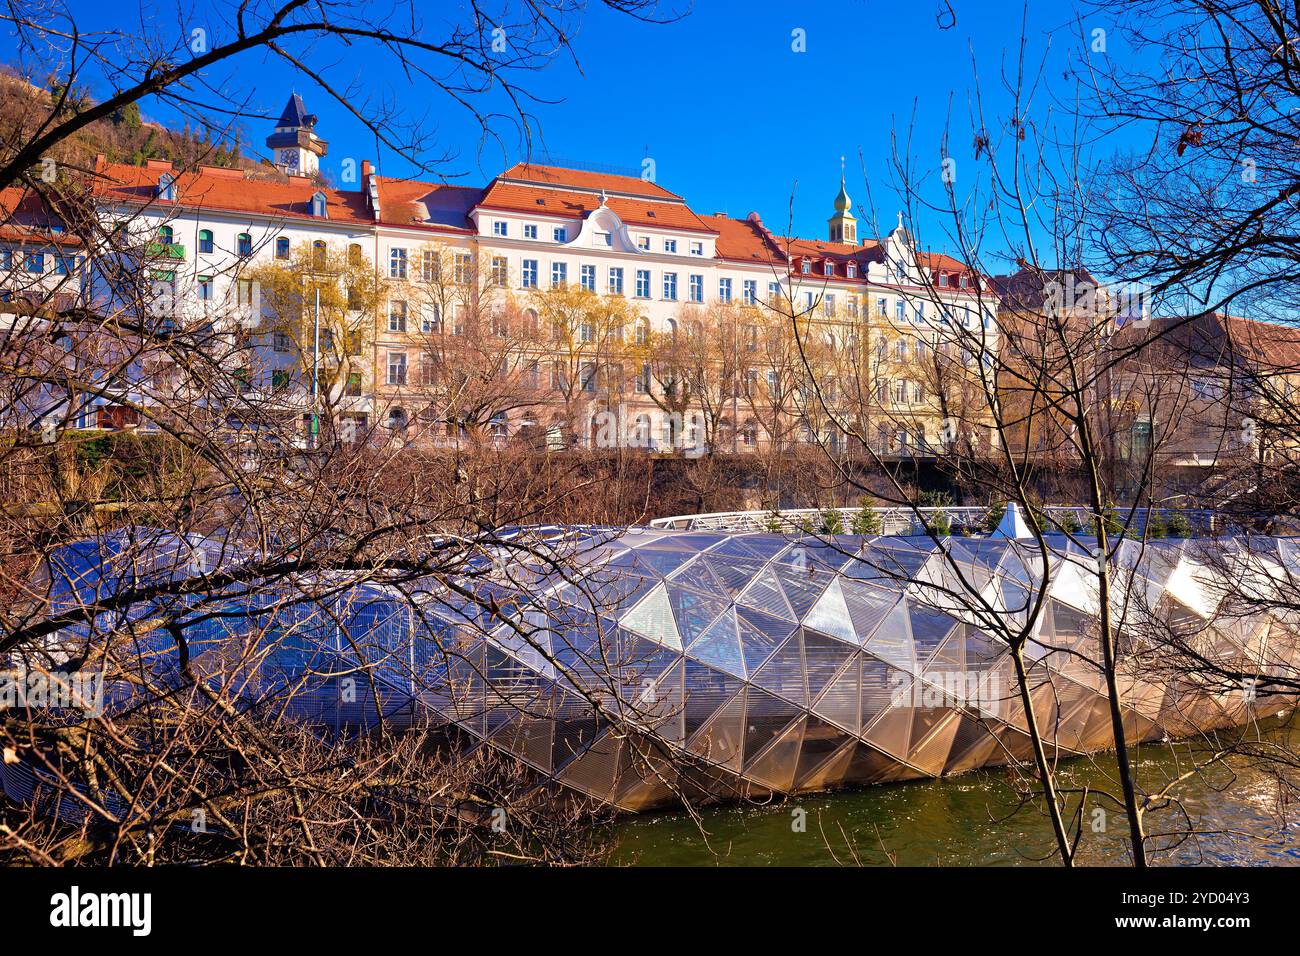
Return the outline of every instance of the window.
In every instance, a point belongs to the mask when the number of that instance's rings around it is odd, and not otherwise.
[[[283,260],[288,260],[290,253],[290,240],[286,237],[277,237],[275,244],[275,258]]]
[[[34,274],[43,274],[45,267],[45,257],[43,253],[37,252],[28,252],[25,257],[25,271]]]
[[[643,235],[638,237],[638,248],[643,251],[650,251],[650,236]]]
[[[214,297],[214,285],[212,277],[208,276],[198,276],[199,295],[200,301],[211,301]]]
[[[508,222],[498,220],[493,222],[493,236],[504,237],[508,236]]]
[[[743,333],[746,352],[753,352],[757,351],[758,345],[758,327],[750,324],[744,327]]]
[[[925,320],[925,303],[919,303],[915,306],[914,313],[914,320],[917,325],[924,324]]]
[[[846,265],[846,274],[848,279],[855,279],[857,276],[857,264],[853,262],[848,262]]]
[[[558,226],[553,228],[553,238],[556,243],[566,243],[568,240],[568,234],[567,227],[563,226]]]
[[[403,351],[389,351],[387,359],[387,384],[397,386],[404,386],[407,381],[407,353]]]
[[[454,269],[454,282],[459,285],[463,285],[471,282],[473,273],[473,261],[471,255],[467,253],[457,253],[454,257],[453,263]]]
[[[201,253],[212,253],[214,249],[213,234],[211,230],[199,230],[198,237],[198,251]]]
[[[834,275],[834,267],[832,262],[826,262],[823,267],[823,274],[828,277]]]
[[[634,392],[638,394],[648,394],[650,391],[650,378],[651,372],[649,363],[643,363],[639,370],[634,383]]]
[[[422,253],[421,260],[421,277],[424,282],[431,283],[438,281],[441,277],[441,258],[438,252],[433,250],[427,250]]]
[[[291,374],[289,370],[285,369],[277,369],[272,371],[271,380],[271,387],[273,391],[279,392],[289,387],[291,380]]]
[[[275,352],[289,352],[291,345],[289,336],[285,331],[278,330],[273,333],[272,342],[272,347]]]
[[[648,343],[649,335],[649,326],[648,321],[644,318],[637,319],[635,330],[635,344],[642,347]]]
[[[704,252],[704,246],[702,241],[691,241],[689,249],[691,256],[703,256]]]
[[[362,245],[353,243],[348,246],[347,258],[350,265],[361,265],[363,261],[363,254]]]
[[[779,302],[781,295],[781,286],[779,282],[774,281],[768,283],[768,299],[769,303],[774,305]]]
[[[704,296],[704,279],[703,275],[692,274],[688,278],[688,297],[690,302],[703,302]]]
[[[158,242],[165,244],[172,244],[174,241],[174,232],[171,226],[163,225],[158,230]]]
[[[246,257],[251,255],[253,250],[251,234],[245,233],[241,233],[237,235],[237,255]]]
[[[949,286],[949,277],[947,273],[940,273],[938,277],[938,283],[939,287],[946,288]]]
[[[876,315],[880,318],[886,318],[888,315],[888,304],[885,298],[881,297],[876,300]]]
[[[801,262],[801,273],[807,274],[811,272],[811,262],[807,259],[803,259]]]
[[[175,201],[176,197],[175,184],[175,177],[170,173],[163,173],[159,179],[157,190],[157,197],[166,201]]]
[[[57,274],[66,276],[76,271],[78,264],[78,258],[74,255],[60,252],[55,254],[55,267]]]
[[[315,240],[312,245],[312,251],[313,263],[319,266],[324,266],[326,262],[327,252],[327,244],[322,240]]]
[[[664,239],[663,242],[664,252],[675,254],[677,251],[677,239]]]
[[[650,298],[650,270],[636,270],[636,277],[635,296],[638,298]]]
[[[597,247],[612,247],[612,234],[606,231],[596,231],[593,236],[593,244]]]
[[[426,334],[438,333],[442,331],[442,327],[440,311],[436,304],[428,304],[421,311],[421,331]]]
[[[846,301],[846,308],[849,318],[858,318],[858,302],[856,297],[849,297]]]
[[[895,357],[898,362],[905,362],[908,358],[908,344],[906,339],[900,338],[895,342]]]
[[[624,271],[622,267],[610,267],[608,271],[608,293],[614,295],[623,295]]]
[[[823,295],[823,315],[827,317],[833,317],[837,314],[836,309],[836,300],[834,295],[830,294]]]
[[[596,292],[596,267],[593,265],[580,265],[580,284],[582,289],[593,292]]]
[[[359,372],[349,372],[347,376],[345,391],[345,396],[350,397],[359,397],[362,393],[362,374]]]
[[[236,297],[237,305],[242,306],[251,306],[253,303],[253,280],[247,279],[238,279],[236,285]]]
[[[895,303],[895,316],[897,321],[901,323],[906,321],[906,303],[902,300],[900,300]]]
[[[553,288],[558,287],[564,287],[567,283],[567,263],[561,262],[553,262],[551,269],[551,285]]]
[[[310,202],[310,215],[317,218],[328,218],[328,208],[326,196],[323,192],[317,191],[313,196]]]
[[[959,288],[964,290],[968,288],[968,278],[965,274],[959,275]]]
[[[407,249],[399,247],[392,247],[390,250],[390,260],[389,277],[393,279],[406,280],[408,273],[408,254]]]
[[[665,272],[663,276],[663,299],[667,301],[677,301],[677,274]]]
[[[893,402],[897,405],[902,405],[906,404],[907,396],[907,382],[904,380],[896,380],[893,384]]]
[[[718,295],[720,302],[726,304],[732,301],[732,278],[721,278],[719,281],[719,290]]]
[[[491,282],[494,286],[503,287],[508,284],[508,262],[505,256],[494,256],[491,261],[491,269],[490,278]]]
[[[588,319],[584,319],[579,326],[579,340],[584,343],[588,343],[594,340],[595,336],[595,328],[593,323]]]
[[[521,287],[526,288],[536,288],[538,284],[538,261],[534,259],[526,259],[521,261]]]
[[[538,226],[535,224],[525,224],[523,227],[523,237],[526,239],[536,240],[538,237]]]
[[[419,384],[423,386],[434,386],[438,384],[438,378],[436,361],[436,357],[430,352],[422,352],[420,356],[420,371]]]
[[[405,333],[407,329],[407,302],[403,300],[389,300],[389,314],[388,331],[394,333]]]
[[[757,300],[757,280],[742,280],[742,301],[744,305],[755,305]]]

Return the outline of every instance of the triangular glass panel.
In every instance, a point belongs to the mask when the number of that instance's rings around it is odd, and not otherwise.
[[[740,647],[735,609],[731,608],[725,612],[702,634],[686,649],[689,657],[743,678],[747,675]]]
[[[808,701],[805,679],[801,633],[796,632],[752,678],[754,683],[802,706]]]
[[[790,635],[795,629],[793,622],[782,620],[755,610],[737,608],[736,614],[741,646],[745,662],[747,674],[753,674]]]
[[[840,642],[810,631],[805,631],[803,636],[805,665],[810,699],[814,699],[821,694],[826,685],[843,667],[855,651]]]
[[[795,616],[773,572],[770,567],[764,569],[740,595],[736,600],[739,605],[752,607],[774,616],[794,621]]]
[[[865,645],[865,650],[870,654],[900,669],[914,674],[917,670],[917,660],[910,629],[907,602],[900,599]]]
[[[856,632],[838,580],[833,580],[803,621],[805,626],[848,642],[856,644],[860,643]]]
[[[666,586],[660,585],[650,592],[623,617],[620,623],[624,628],[667,647],[682,651],[682,643],[669,600]]]

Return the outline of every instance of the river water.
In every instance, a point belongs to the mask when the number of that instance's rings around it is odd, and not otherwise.
[[[699,865],[1037,865],[1054,846],[1049,821],[1034,805],[1015,809],[1018,801],[1007,769],[991,769],[943,779],[809,795],[769,806],[721,806],[701,809],[698,823],[681,811],[632,816],[618,825],[612,864],[690,866]],[[1196,828],[1196,836],[1166,843],[1151,854],[1151,863],[1167,865],[1300,865],[1300,810],[1265,769],[1236,758],[1192,778],[1179,792],[1186,819],[1171,810],[1148,820],[1148,833]],[[1090,795],[1079,863],[1091,865],[1124,865],[1127,859],[1123,810]],[[1137,778],[1149,792],[1158,789],[1188,768],[1189,745],[1148,745],[1133,751]],[[1061,787],[1106,787],[1115,793],[1112,754],[1099,754],[1062,763]],[[1300,745],[1300,733],[1287,736]]]

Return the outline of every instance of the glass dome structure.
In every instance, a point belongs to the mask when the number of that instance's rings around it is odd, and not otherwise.
[[[1064,757],[1104,749],[1113,741],[1106,687],[1099,670],[1097,563],[1083,542],[1050,535],[1051,551],[1008,538],[791,537],[759,532],[549,528],[503,534],[452,578],[410,586],[325,580],[220,600],[245,612],[197,622],[190,637],[192,668],[215,681],[228,674],[229,653],[213,653],[233,640],[255,649],[257,678],[241,685],[251,707],[259,696],[287,701],[290,711],[334,730],[375,724],[444,728],[472,747],[492,747],[524,761],[541,776],[629,811],[689,798],[727,799],[939,776],[1031,757],[1025,707],[1006,638],[1024,632],[1029,698],[1050,752]],[[1255,585],[1266,590],[1299,571],[1294,543],[1285,539],[1255,538],[1119,543],[1110,560],[1119,633],[1121,704],[1126,735],[1134,743],[1237,724],[1272,706],[1239,688],[1174,677],[1161,629],[1173,620],[1203,648],[1248,673],[1296,673],[1297,651],[1284,611],[1220,612],[1228,600]],[[111,540],[67,550],[51,563],[52,588],[68,603],[194,562],[210,543],[159,534],[156,567],[115,569]],[[173,642],[163,636],[140,648],[160,681],[175,678]],[[225,548],[222,562],[241,560]]]

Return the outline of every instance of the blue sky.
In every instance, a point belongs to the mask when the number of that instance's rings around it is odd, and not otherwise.
[[[869,181],[879,227],[891,228],[899,203],[890,191],[890,134],[905,136],[913,117],[912,155],[937,168],[944,125],[951,110],[955,132],[951,152],[961,168],[973,164],[968,109],[975,82],[974,55],[987,110],[996,113],[1007,104],[998,73],[1014,64],[1024,3],[1010,0],[954,0],[956,27],[941,31],[935,22],[940,0],[886,3],[863,0],[825,0],[803,4],[701,0],[679,23],[645,25],[593,5],[573,41],[582,72],[563,56],[526,81],[529,91],[548,101],[531,105],[541,138],[533,154],[639,171],[644,157],[654,158],[658,182],[683,196],[699,212],[725,211],[738,217],[757,209],[769,225],[783,232],[794,192],[794,228],[800,235],[823,238],[840,174],[840,155],[847,157],[849,191],[859,206],[869,198],[863,183]],[[412,86],[393,66],[370,54],[364,64],[340,59],[335,75],[353,79],[371,92],[397,96],[407,112],[422,113],[436,124],[441,148],[455,155],[441,170],[452,181],[479,184],[524,155],[525,147],[511,126],[499,124],[504,143],[479,149],[477,125],[461,106]],[[324,170],[337,177],[343,158],[375,158],[374,140],[345,110],[282,62],[259,54],[244,58],[233,73],[211,77],[214,83],[243,90],[253,104],[275,117],[293,87],[321,117],[318,131],[331,143]],[[1068,0],[1032,0],[1028,14],[1029,57],[1035,62],[1049,49],[1045,73],[1054,83],[1068,64],[1067,54],[1094,25],[1074,23],[1075,12]],[[112,12],[83,0],[70,1],[85,23],[111,26]],[[392,154],[379,156],[382,172],[405,175],[410,169]],[[246,133],[260,146],[270,124],[245,121]],[[792,31],[804,30],[807,52],[794,52]],[[450,6],[430,4],[428,16],[450,15]],[[173,120],[146,102],[145,115]]]

